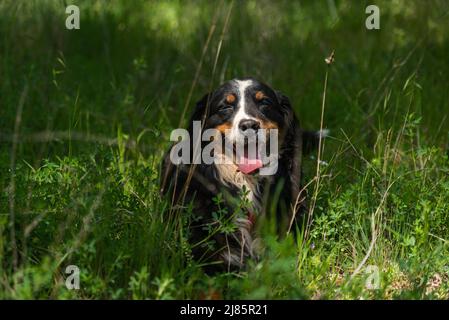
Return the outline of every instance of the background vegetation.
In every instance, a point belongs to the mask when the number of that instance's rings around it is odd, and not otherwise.
[[[449,298],[449,172],[448,145],[449,3],[445,1],[145,1],[112,1],[2,0],[0,6],[0,298],[148,298],[152,299],[189,298],[311,298],[318,299]],[[159,195],[159,162],[169,143],[169,132],[185,122],[183,109],[189,114],[196,100],[222,80],[251,75],[288,94],[305,128],[319,128],[326,56],[334,49],[336,61],[330,68],[324,123],[333,132],[325,144],[318,195],[309,237],[277,237],[273,231],[273,221],[260,224],[259,229],[265,248],[264,258],[240,274],[205,275],[197,262],[190,260],[190,247],[185,238],[189,212],[177,217],[168,215],[168,201]],[[81,9],[81,30],[65,29],[65,7],[73,2]],[[80,290],[66,290],[64,269],[71,264],[79,266],[81,274]],[[379,5],[381,30],[365,29],[366,5]],[[306,160],[305,183],[314,178],[316,158]],[[376,267],[379,272],[379,289],[370,290],[366,281]]]

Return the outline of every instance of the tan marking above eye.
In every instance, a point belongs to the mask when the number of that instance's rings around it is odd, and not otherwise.
[[[259,101],[265,98],[265,94],[261,91],[257,91],[259,92],[256,92],[255,97],[255,99]]]
[[[232,104],[230,103],[234,103],[236,99],[235,95],[233,94],[228,94],[226,97],[226,102]]]

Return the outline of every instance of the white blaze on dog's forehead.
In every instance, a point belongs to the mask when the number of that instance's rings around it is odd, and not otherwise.
[[[245,90],[254,83],[253,82],[252,80],[235,80],[237,84],[239,92],[239,100],[238,107],[239,111],[244,111],[245,107]]]
[[[236,84],[237,83],[239,91],[239,94],[242,100],[243,96],[244,98],[244,93],[246,89],[247,88],[253,84],[253,81],[251,80],[235,80]]]
[[[233,122],[232,130],[234,131],[233,134],[237,136],[238,126],[241,120],[246,119],[255,119],[255,118],[246,113],[245,98],[245,93],[246,89],[252,85],[254,81],[250,80],[234,80],[237,84],[238,89],[239,93],[239,100],[237,108],[237,112],[234,117]]]

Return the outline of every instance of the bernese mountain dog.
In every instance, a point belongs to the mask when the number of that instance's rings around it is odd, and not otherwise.
[[[305,209],[305,197],[301,190],[302,160],[303,154],[309,152],[317,145],[322,131],[303,131],[287,97],[269,86],[252,78],[232,79],[223,84],[216,90],[207,94],[197,103],[186,132],[189,136],[187,161],[173,161],[173,155],[179,153],[174,144],[164,157],[161,177],[162,193],[167,194],[172,202],[172,211],[180,214],[190,212],[191,216],[188,232],[194,258],[207,264],[209,270],[237,270],[245,266],[248,259],[258,259],[258,242],[254,234],[254,226],[260,221],[260,217],[275,212],[278,233],[292,227],[293,222],[298,223],[301,214]],[[205,153],[212,156],[214,161],[204,161],[197,156],[212,141],[215,147]],[[212,132],[210,141],[190,138],[198,135],[197,128],[204,132]],[[250,141],[255,141],[255,152],[249,152]]]

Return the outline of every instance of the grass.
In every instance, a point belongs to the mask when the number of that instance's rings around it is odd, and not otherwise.
[[[447,77],[449,73],[448,4],[444,1],[373,1],[381,10],[381,29],[370,31],[365,28],[365,7],[372,2],[332,1],[220,1],[72,1],[81,8],[81,30],[66,30],[64,1],[36,0],[0,1],[0,298],[151,299],[191,298],[382,299],[447,299],[449,290],[449,215],[448,102]],[[335,61],[329,70],[323,126],[332,130],[322,147],[319,184],[309,183],[309,195],[316,194],[308,237],[276,236],[273,220],[261,221],[258,230],[264,245],[263,259],[243,273],[206,276],[198,262],[191,260],[191,245],[186,241],[190,210],[177,217],[169,215],[169,200],[159,196],[159,163],[169,143],[169,131],[188,121],[182,115],[185,106],[187,116],[202,94],[226,79],[251,75],[267,82],[289,96],[304,128],[319,128],[324,79],[327,67],[324,58],[335,49]],[[80,267],[80,290],[67,290],[65,268],[71,264]],[[305,161],[305,184],[316,176],[316,155]]]

